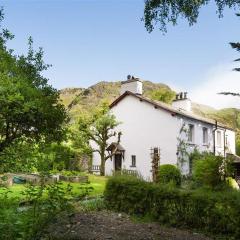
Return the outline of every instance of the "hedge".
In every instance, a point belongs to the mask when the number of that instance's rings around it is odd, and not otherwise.
[[[146,215],[151,216],[153,220],[156,220],[163,224],[178,227],[186,227],[200,230],[215,234],[221,234],[230,236],[234,239],[240,239],[240,193],[234,191],[224,192],[209,192],[201,190],[190,191],[178,189],[151,183],[131,177],[121,176],[117,176],[111,178],[108,180],[104,194],[106,205],[109,209],[129,213],[127,214]]]
[[[159,166],[158,177],[158,179],[157,179],[159,183],[163,183],[164,184],[172,182],[173,183],[177,186],[180,186],[181,184],[181,173],[179,169],[174,165],[168,164],[164,164]]]

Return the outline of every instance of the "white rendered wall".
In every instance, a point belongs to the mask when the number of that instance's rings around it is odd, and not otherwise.
[[[229,153],[236,154],[236,149],[235,136],[235,132],[230,130],[226,130],[226,134],[225,132],[226,138],[226,152]]]
[[[213,131],[213,126],[214,125],[187,118],[179,117],[178,118],[181,123],[181,127],[182,126],[184,125],[185,131],[182,132],[180,136],[182,140],[186,143],[186,150],[189,154],[190,153],[194,151],[194,149],[198,150],[200,152],[213,152],[213,136],[212,129]],[[187,156],[186,156],[185,160],[182,165],[181,168],[183,174],[188,174],[190,173],[189,164],[189,160]],[[189,143],[188,138],[189,124],[193,125],[193,140]],[[203,142],[203,128],[207,128],[207,133],[208,138],[206,143]],[[180,154],[179,157],[181,158]]]
[[[121,84],[121,88],[120,93],[121,95],[127,91],[129,91],[136,94],[142,94],[143,91],[142,82],[137,80],[136,81],[132,81],[123,83]]]
[[[224,146],[225,146],[225,153],[230,153],[234,154],[236,153],[235,146],[235,132],[227,129],[218,128],[216,132],[219,131],[221,132],[221,145],[220,147],[217,143],[217,134],[215,134],[215,139],[216,151],[216,155],[219,155],[224,156]],[[225,141],[225,145],[224,145],[224,141]],[[224,138],[225,136],[225,139]]]
[[[138,98],[128,95],[112,108],[112,112],[121,123],[116,130],[122,131],[121,144],[125,149],[125,157],[122,163],[122,169],[136,170],[146,179],[150,180],[152,175],[151,170],[151,162],[150,149],[154,147],[159,147],[161,150],[161,155],[160,164],[172,164],[177,165],[178,160],[177,147],[179,143],[178,139],[179,137],[187,143],[187,151],[192,152],[195,148],[201,152],[205,151],[214,152],[213,141],[213,133],[214,125],[191,119],[185,117],[173,116],[168,112],[164,110],[154,108],[154,105],[139,100]],[[235,154],[235,132],[226,129],[225,135],[227,138],[227,150],[225,151]],[[185,132],[180,134],[180,130],[184,123],[187,128],[189,123],[190,124],[194,125],[194,137],[191,143],[187,142],[187,136]],[[111,175],[114,169],[114,159],[108,159],[105,166],[106,171],[106,175]],[[216,145],[216,154],[223,155],[224,153],[224,129],[218,129],[221,131],[222,143],[222,147]],[[182,174],[189,174],[189,161],[187,158],[182,167]],[[208,144],[203,143],[203,127],[208,128]],[[100,157],[98,153],[94,153],[93,158],[93,165],[100,165]],[[136,167],[131,167],[131,156],[136,154]],[[116,138],[109,140],[108,145],[112,142],[116,142]],[[217,143],[217,138],[214,142]]]
[[[178,99],[180,100],[175,100],[172,102],[172,106],[178,110],[180,109],[180,110],[182,109],[188,112],[191,112],[192,111],[191,104],[191,100],[189,99]]]
[[[176,118],[171,115],[172,114],[163,110],[155,109],[153,105],[142,101],[132,96],[127,96],[111,109],[118,121],[123,123],[118,127],[122,132],[121,145],[126,149],[125,156],[122,167],[128,169],[136,170],[146,179],[151,179],[152,174],[151,171],[151,162],[150,149],[154,147],[159,147],[161,150],[161,155],[160,164],[177,164],[177,139],[176,134],[179,128],[179,123]],[[136,154],[136,168],[131,167],[131,156]],[[107,172],[111,173],[113,166],[110,161],[106,166]]]

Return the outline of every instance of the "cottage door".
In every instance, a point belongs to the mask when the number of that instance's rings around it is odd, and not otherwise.
[[[120,154],[115,154],[115,171],[121,171],[122,165],[122,155]]]

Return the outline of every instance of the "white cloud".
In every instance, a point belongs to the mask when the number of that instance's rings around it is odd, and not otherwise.
[[[203,104],[211,106],[218,109],[223,108],[231,107],[240,108],[240,97],[220,95],[216,93],[223,92],[229,92],[240,93],[240,72],[232,71],[233,65],[219,65],[209,71],[206,77],[196,88],[192,89],[189,95],[192,101]]]

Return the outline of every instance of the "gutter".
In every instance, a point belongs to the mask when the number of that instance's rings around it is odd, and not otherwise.
[[[226,129],[224,129],[224,159],[226,156]]]
[[[215,156],[216,154],[216,138],[215,133],[218,128],[218,123],[216,119],[215,124],[215,128],[213,130],[213,152]]]

